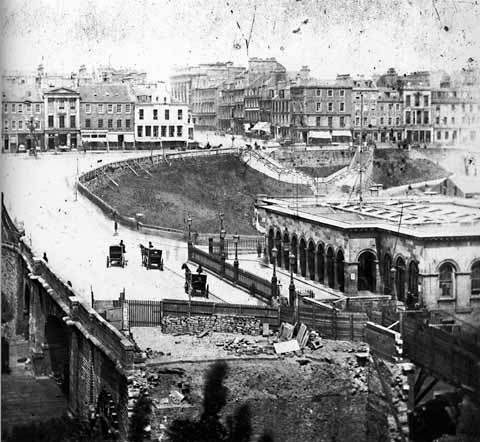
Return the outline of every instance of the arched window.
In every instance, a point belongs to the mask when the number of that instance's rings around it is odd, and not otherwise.
[[[439,269],[439,286],[441,291],[440,296],[447,297],[451,298],[455,296],[455,269],[452,264],[447,262],[441,265]]]
[[[480,261],[476,261],[472,266],[471,271],[471,294],[474,295],[480,295]]]

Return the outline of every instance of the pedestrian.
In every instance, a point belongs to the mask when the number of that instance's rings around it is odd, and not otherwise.
[[[126,253],[126,248],[124,242],[123,244],[123,240],[120,240],[120,244],[119,244],[122,248],[122,252],[125,253]]]
[[[43,260],[48,263],[48,260],[46,252],[44,252],[43,255]]]
[[[199,274],[203,273],[203,269],[201,265],[200,263],[197,269],[197,273]]]
[[[153,245],[151,241],[149,241],[149,248],[153,248]]]
[[[118,223],[116,219],[114,221],[114,234],[115,236],[118,235]]]

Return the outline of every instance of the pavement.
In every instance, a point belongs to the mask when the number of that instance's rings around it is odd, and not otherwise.
[[[155,300],[166,299],[187,299],[184,289],[184,274],[180,267],[187,259],[187,248],[184,242],[138,232],[119,226],[118,236],[114,236],[113,222],[109,219],[94,205],[80,194],[76,195],[74,186],[76,178],[77,168],[80,174],[100,165],[126,158],[144,156],[146,152],[72,153],[42,154],[36,158],[20,154],[3,154],[0,175],[0,186],[5,195],[5,204],[12,218],[24,224],[27,242],[31,245],[36,256],[40,257],[46,252],[50,268],[65,281],[70,281],[76,294],[87,303],[91,302],[91,289],[96,300],[118,299],[120,293],[124,288],[127,299]],[[209,274],[208,281],[213,299],[222,302],[249,304],[258,304],[258,300],[251,297],[245,292]],[[141,264],[140,243],[147,245],[150,240],[155,247],[163,249],[165,270],[146,270]],[[126,268],[114,267],[106,268],[107,251],[110,245],[119,243],[121,238],[125,243],[127,264]]]

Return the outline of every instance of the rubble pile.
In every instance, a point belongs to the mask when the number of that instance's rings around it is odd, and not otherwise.
[[[162,320],[162,332],[170,334],[195,334],[206,331],[226,333],[236,333],[250,335],[259,335],[261,331],[261,321],[253,317],[243,316],[217,315],[207,316],[192,316],[188,317],[182,316],[174,316],[166,315]]]
[[[222,345],[222,342],[216,345],[222,346],[225,351],[230,354],[243,355],[257,355],[261,354],[274,355],[275,353],[273,347],[270,345],[260,345],[258,341],[254,341],[244,338],[240,338],[236,337],[226,341]]]

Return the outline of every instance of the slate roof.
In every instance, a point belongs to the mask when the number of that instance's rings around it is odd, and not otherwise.
[[[38,102],[43,102],[43,97],[41,89],[30,86],[20,85],[13,85],[15,86],[10,86],[2,91],[2,101],[15,102],[23,102],[27,101]]]
[[[92,85],[86,85],[79,88],[81,100],[83,102],[99,102],[108,103],[131,102],[135,101],[132,95],[128,86],[124,84],[94,84]]]

